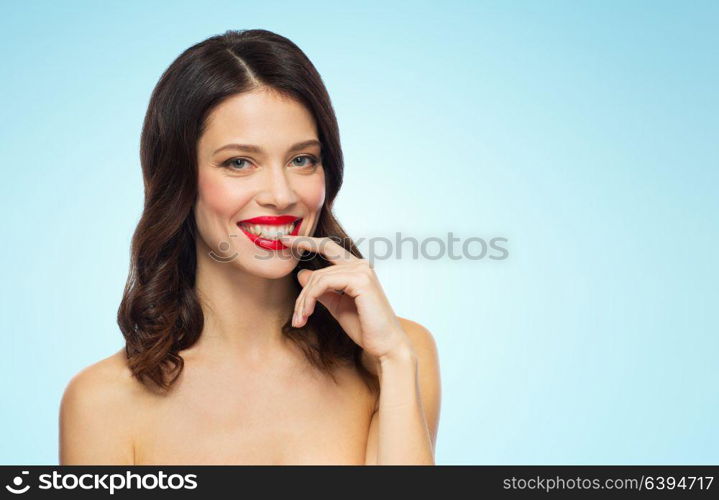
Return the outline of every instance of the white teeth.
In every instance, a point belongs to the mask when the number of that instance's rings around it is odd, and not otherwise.
[[[255,224],[251,225],[242,223],[241,226],[244,230],[253,234],[261,236],[263,238],[276,240],[280,237],[291,233],[295,225],[295,223],[280,226],[260,225]]]

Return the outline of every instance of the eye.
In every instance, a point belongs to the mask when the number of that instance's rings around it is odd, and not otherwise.
[[[232,158],[223,162],[222,166],[234,171],[245,171],[250,168],[244,164],[249,164],[248,160],[244,158]],[[319,160],[312,155],[303,155],[295,157],[292,161],[294,166],[300,168],[317,166],[319,164]],[[301,160],[298,165],[297,160]]]
[[[240,171],[247,170],[247,168],[236,168],[237,164],[232,162],[240,161],[238,162],[247,162],[249,161],[243,158],[232,158],[228,160],[227,160],[222,164],[223,166],[231,169],[232,170],[238,170]]]
[[[316,166],[319,162],[319,160],[313,156],[311,155],[302,155],[297,157],[296,157],[292,160],[293,162],[297,160],[309,160],[309,164],[308,162],[303,162],[305,163],[298,165],[297,163],[293,164],[298,167]]]

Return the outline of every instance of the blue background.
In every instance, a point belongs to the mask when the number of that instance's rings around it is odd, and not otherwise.
[[[227,29],[262,28],[280,33],[298,44],[318,68],[330,93],[339,120],[347,172],[335,212],[352,237],[428,237],[506,237],[509,256],[506,260],[397,259],[376,261],[377,272],[397,314],[423,324],[434,334],[441,357],[443,397],[436,455],[438,464],[706,464],[719,462],[719,409],[717,384],[718,178],[719,2],[644,1],[410,2],[79,2],[3,2],[0,18],[2,77],[0,81],[0,148],[2,229],[0,303],[0,390],[2,394],[0,464],[57,464],[58,404],[71,375],[124,346],[115,318],[128,268],[130,238],[143,206],[138,137],[150,94],[161,73],[186,47]]]

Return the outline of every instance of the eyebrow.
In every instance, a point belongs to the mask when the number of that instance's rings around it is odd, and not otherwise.
[[[213,155],[225,150],[229,149],[247,151],[246,152],[262,154],[263,153],[263,149],[255,145],[241,144],[231,143],[223,146],[214,151]],[[317,140],[313,139],[311,140],[303,141],[295,144],[288,149],[288,152],[294,152],[312,146],[317,146],[321,147],[321,143]]]

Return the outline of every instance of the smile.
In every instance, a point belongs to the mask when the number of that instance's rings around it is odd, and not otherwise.
[[[283,216],[262,216],[249,219],[238,222],[237,225],[248,238],[259,247],[271,250],[279,250],[287,248],[278,238],[285,235],[297,235],[303,219],[295,216],[285,215]]]

